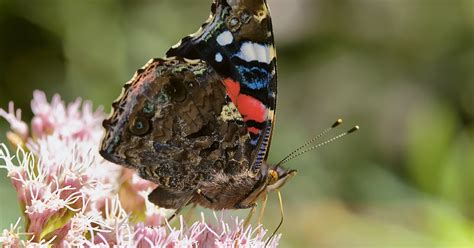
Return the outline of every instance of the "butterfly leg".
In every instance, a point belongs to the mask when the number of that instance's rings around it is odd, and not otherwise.
[[[213,201],[214,200],[204,195],[200,189],[197,189],[193,192],[195,193],[190,194],[188,199],[185,202],[185,203],[180,206],[173,214],[173,215],[168,218],[168,222],[170,222],[181,212],[184,207],[191,203],[195,196],[195,195],[199,195],[210,201],[212,203]],[[196,205],[195,203],[190,211],[194,210],[194,209]]]
[[[258,220],[258,224],[259,226],[262,222],[262,221],[264,214],[268,198],[268,194],[265,194],[263,198],[262,204],[259,214]]]
[[[251,219],[256,211],[256,204],[255,204],[250,211],[244,222],[244,228],[247,228],[250,223]]]
[[[280,209],[281,215],[280,223],[279,224],[268,239],[265,244],[265,246],[266,248],[269,242],[270,242],[277,232],[282,225],[284,220],[284,213],[282,200],[282,196],[280,190],[277,190],[277,194],[278,196]]]
[[[182,210],[182,209],[190,203],[194,197],[194,196],[195,195],[191,194],[185,204],[184,204],[177,209],[175,211],[167,220],[168,223],[172,221]]]

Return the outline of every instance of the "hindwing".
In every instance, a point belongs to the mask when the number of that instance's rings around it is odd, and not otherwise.
[[[198,60],[194,61],[178,58],[154,59],[138,72],[131,81],[124,86],[122,95],[112,104],[113,110],[111,116],[103,122],[106,131],[100,151],[103,157],[110,161],[136,169],[143,178],[159,184],[161,189],[168,189],[169,193],[162,195],[187,196],[203,182],[213,181],[215,175],[222,174],[231,176],[248,170],[256,152],[251,145],[247,129],[242,117],[229,97],[219,75],[203,61]],[[183,200],[172,196],[173,202],[161,202],[157,205],[176,208]]]

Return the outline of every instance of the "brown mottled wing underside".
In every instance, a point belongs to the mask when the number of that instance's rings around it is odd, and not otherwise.
[[[124,86],[122,94],[113,104],[113,114],[103,123],[107,133],[103,139],[100,153],[109,161],[136,169],[143,178],[159,184],[159,188],[149,198],[158,205],[167,208],[180,208],[200,184],[214,180],[215,175],[223,173],[227,175],[238,174],[249,169],[253,152],[247,130],[241,116],[226,94],[226,89],[215,71],[204,62],[197,60],[193,61],[175,58],[153,59],[143,69],[139,70],[132,80]]]

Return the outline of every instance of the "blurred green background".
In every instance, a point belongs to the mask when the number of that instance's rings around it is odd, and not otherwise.
[[[286,164],[300,172],[283,190],[286,217],[282,230],[282,247],[474,247],[474,0],[268,0],[272,10],[279,61],[279,86],[277,123],[269,161],[275,162],[339,118],[347,120],[344,129],[358,123],[362,128],[360,132]],[[31,118],[29,103],[34,89],[44,90],[49,96],[59,92],[67,101],[81,96],[109,109],[111,101],[119,95],[122,86],[136,70],[153,57],[161,57],[167,49],[185,35],[195,31],[209,15],[210,0],[79,0],[75,1],[53,0],[34,1],[20,0],[0,0],[0,107],[5,108],[10,100],[24,110],[24,120]],[[0,173],[0,229],[5,228],[19,216],[16,198],[4,172]],[[272,195],[264,224],[273,230],[280,218],[276,196]],[[5,141],[6,121],[0,122],[0,141]]]

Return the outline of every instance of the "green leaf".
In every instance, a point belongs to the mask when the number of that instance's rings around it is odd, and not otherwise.
[[[49,238],[53,238],[54,232],[59,229],[65,226],[68,222],[75,214],[75,212],[67,208],[62,208],[64,209],[59,210],[57,214],[54,215],[49,219],[40,235],[40,239],[38,240],[42,240],[46,238],[44,237],[52,236]]]

